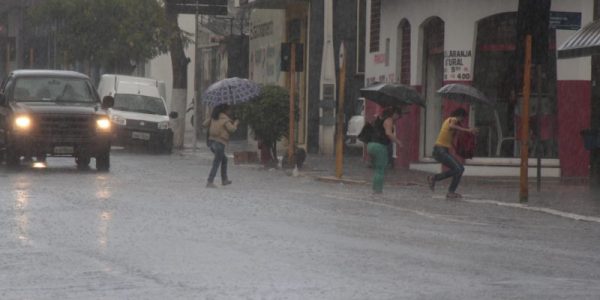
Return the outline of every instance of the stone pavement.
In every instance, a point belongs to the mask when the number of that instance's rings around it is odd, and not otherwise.
[[[563,180],[556,178],[542,178],[541,190],[537,193],[536,178],[529,178],[529,198],[527,203],[519,203],[519,197],[520,183],[519,178],[509,177],[490,178],[486,177],[470,177],[464,176],[458,190],[464,197],[462,201],[495,205],[508,206],[553,214],[577,220],[591,221],[600,223],[600,190],[591,189],[585,180]],[[386,171],[384,190],[394,188],[394,192],[401,191],[402,187],[413,187],[422,188],[423,193],[431,193],[426,184],[426,178],[429,173],[405,169],[397,168]],[[367,190],[370,186],[373,171],[363,159],[360,154],[355,153],[345,155],[342,180],[329,180],[335,183],[343,182],[348,184],[363,184]],[[328,181],[328,179],[335,179],[335,156],[312,154],[308,154],[303,167],[300,171],[301,176],[311,176],[317,180]],[[228,153],[231,157],[234,151],[256,151],[247,141],[232,141],[229,146]],[[443,199],[450,179],[438,183],[432,197]],[[207,152],[204,141],[198,141],[196,152]],[[193,150],[191,139],[186,139],[186,151]]]

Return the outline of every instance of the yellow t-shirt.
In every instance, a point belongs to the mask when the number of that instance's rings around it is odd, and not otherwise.
[[[435,144],[437,146],[443,146],[441,147],[451,148],[454,136],[454,130],[450,128],[450,126],[451,120],[455,125],[458,121],[456,117],[451,117],[446,119],[442,125],[442,126]]]

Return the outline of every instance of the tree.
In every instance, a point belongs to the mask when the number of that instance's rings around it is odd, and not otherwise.
[[[171,106],[173,111],[177,111],[180,116],[185,116],[187,102],[186,98],[187,94],[187,69],[190,59],[185,56],[184,47],[189,41],[184,32],[179,28],[178,21],[178,14],[166,8],[166,13],[169,48],[171,56],[171,60],[173,73],[173,86]],[[174,146],[182,149],[183,145],[185,126],[184,118],[177,118],[174,123]],[[170,0],[165,0],[165,3],[174,2]]]
[[[62,63],[67,64],[75,62],[90,62],[111,71],[131,72],[136,62],[149,60],[169,50],[169,38],[164,10],[158,1],[132,0],[46,0],[32,6],[29,12],[34,25],[40,28],[55,28],[57,35],[57,47],[67,60]]]
[[[258,99],[244,104],[238,107],[236,111],[239,117],[248,124],[252,131],[255,139],[257,140],[269,150],[271,158],[274,162],[277,162],[277,153],[276,144],[282,138],[288,136],[289,130],[289,92],[285,88],[274,85],[267,85],[262,88],[261,94]]]

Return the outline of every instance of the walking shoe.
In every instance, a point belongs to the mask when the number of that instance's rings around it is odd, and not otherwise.
[[[206,185],[206,188],[217,188],[217,187],[214,183],[210,182],[209,181]]]
[[[433,176],[428,176],[427,179],[428,185],[431,191],[434,191],[435,189],[435,181]]]
[[[461,199],[462,197],[462,195],[454,192],[449,192],[448,194],[447,192],[446,199]]]
[[[222,182],[222,186],[224,186],[232,184],[232,181],[230,180],[223,180]]]

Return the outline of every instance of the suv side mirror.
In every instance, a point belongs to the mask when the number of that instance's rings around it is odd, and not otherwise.
[[[171,119],[175,119],[178,118],[178,112],[174,111],[172,111],[169,115],[169,116]]]
[[[6,97],[4,93],[0,93],[0,105],[2,106],[6,105]]]
[[[102,109],[106,109],[111,108],[114,106],[114,98],[111,96],[105,96],[102,101]]]

